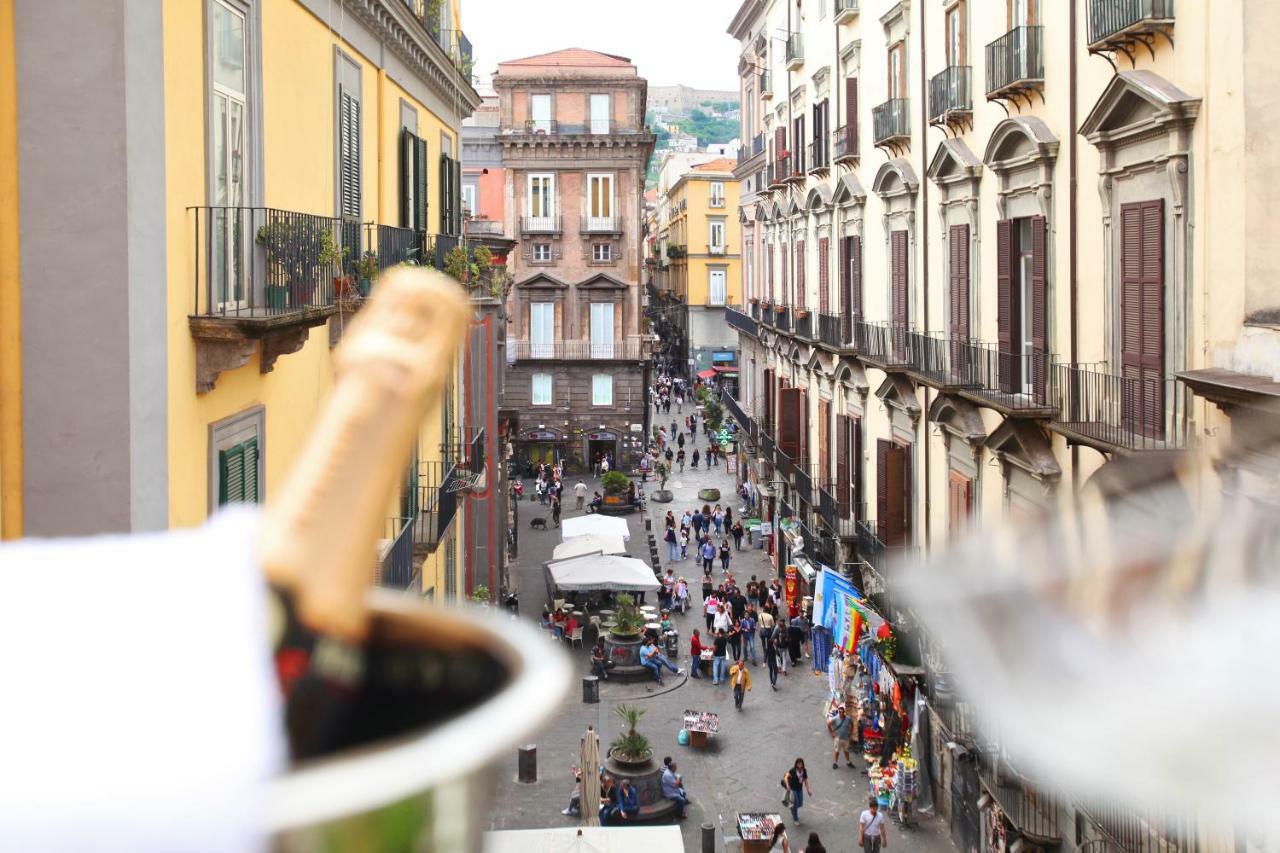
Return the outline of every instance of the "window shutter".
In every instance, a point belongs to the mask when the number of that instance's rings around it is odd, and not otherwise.
[[[783,304],[792,304],[789,289],[789,278],[788,271],[791,261],[791,254],[784,244],[780,249],[780,268],[781,278],[779,294],[779,302]]]
[[[851,264],[852,306],[854,318],[861,319],[863,312],[863,252],[862,239],[859,235],[852,238]]]
[[[798,432],[796,444],[797,454],[793,457],[799,465],[809,459],[810,443],[810,433],[809,410],[807,399],[807,392],[803,389],[797,389],[797,394],[795,401],[797,412]]]
[[[884,439],[877,439],[877,524],[879,535],[885,537],[888,524],[889,509],[888,492],[888,470],[891,442]]]
[[[968,338],[970,333],[969,324],[969,225],[955,225],[950,228],[949,249],[951,270],[950,305],[950,332],[953,337]]]
[[[829,289],[829,238],[819,238],[819,309],[821,313],[828,313],[830,300]]]
[[[219,452],[219,506],[245,501],[245,458],[244,445],[240,444]]]
[[[907,262],[907,232],[903,230],[896,230],[891,233],[891,263],[892,321],[896,326],[905,327],[908,323]]]
[[[857,110],[858,102],[858,94],[857,79],[852,77],[846,79],[846,118],[845,122],[846,144],[847,153],[853,155],[858,153],[858,114]]]
[[[912,455],[910,447],[897,446],[897,450],[899,455],[902,480],[902,519],[895,544],[910,544],[913,518],[913,498]]]
[[[243,453],[243,484],[244,500],[248,502],[257,503],[261,501],[259,477],[259,452],[258,439],[254,437],[242,443]]]
[[[763,370],[762,384],[764,391],[764,422],[766,431],[772,433],[774,430],[773,426],[774,398],[774,370],[767,368]]]
[[[795,244],[795,276],[796,290],[794,302],[795,306],[802,309],[806,306],[806,287],[805,274],[806,260],[804,252],[804,240],[798,240]]]
[[[416,146],[416,136],[406,129],[402,128],[401,133],[399,157],[400,161],[400,222],[402,227],[409,228],[414,228],[416,179],[414,170]]]
[[[860,418],[850,418],[851,443],[853,448],[852,457],[850,463],[850,479],[852,483],[853,495],[853,513],[855,518],[860,520],[865,517],[865,509],[862,504],[864,499],[862,477],[863,437]]]
[[[880,443],[885,465],[882,483],[881,500],[884,512],[880,519],[881,541],[886,545],[898,545],[904,541],[909,522],[908,507],[910,500],[908,449],[882,439]]]
[[[442,234],[451,234],[453,219],[452,203],[453,195],[451,186],[453,173],[450,158],[442,153],[439,160],[439,173],[440,181],[439,192],[441,209],[439,227]]]
[[[846,415],[836,415],[836,496],[838,513],[840,518],[849,519],[850,491],[849,473],[850,437],[849,433],[850,425],[850,418]]]
[[[415,196],[415,218],[413,227],[420,231],[425,231],[429,230],[428,162],[429,163],[427,142],[423,139],[415,137],[415,166],[414,173],[417,185]]]
[[[830,405],[827,401],[819,399],[817,403],[817,452],[810,454],[811,460],[817,469],[816,475],[821,483],[825,483],[829,475],[830,467],[830,426],[831,422],[830,413]]]
[[[773,283],[774,279],[773,262],[773,247],[770,245],[766,247],[766,300],[772,302],[774,298]]]
[[[463,213],[461,200],[462,180],[462,169],[460,160],[451,160],[453,171],[451,177],[452,196],[451,204],[454,220],[453,235],[462,235],[462,225]]]
[[[1032,247],[1031,316],[1031,338],[1033,353],[1030,367],[1032,374],[1032,386],[1037,399],[1043,399],[1048,370],[1047,361],[1048,350],[1047,317],[1046,247],[1047,223],[1044,216],[1031,217]]]
[[[340,88],[339,105],[339,203],[341,216],[359,218],[361,207],[361,172],[360,101],[344,89]]]
[[[1164,438],[1164,277],[1163,200],[1123,204],[1121,210],[1122,229],[1122,283],[1121,290],[1122,312],[1121,370],[1123,387],[1122,402],[1122,422],[1128,431],[1154,438]]]
[[[778,447],[781,452],[794,461],[799,456],[799,411],[797,397],[800,389],[784,388],[779,390],[779,416]]]
[[[786,130],[785,126],[775,128],[774,148],[775,154],[775,163],[786,154]]]
[[[998,371],[1001,391],[1011,393],[1020,386],[1019,361],[1014,357],[1013,332],[1013,320],[1018,311],[1018,294],[1013,284],[1012,269],[1014,260],[1013,229],[1013,220],[999,220],[997,224],[997,276],[998,298],[997,312],[998,332]]]

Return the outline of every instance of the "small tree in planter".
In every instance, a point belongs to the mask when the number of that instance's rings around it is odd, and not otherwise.
[[[609,633],[621,637],[635,637],[639,635],[645,624],[645,618],[636,607],[634,597],[624,593],[615,597],[616,610],[614,618],[614,624]]]
[[[651,498],[655,501],[665,503],[672,501],[673,497],[672,493],[666,490],[666,484],[670,474],[670,467],[665,461],[659,460],[655,466],[655,474],[659,481],[659,489],[655,491]]]
[[[636,705],[620,705],[615,708],[615,714],[621,718],[625,726],[625,733],[613,740],[610,746],[611,757],[624,763],[636,763],[647,761],[653,754],[647,737],[638,733],[636,729],[639,721],[647,711]]]
[[[602,484],[605,490],[606,495],[620,495],[627,492],[630,481],[627,475],[619,471],[607,471],[602,478]]]

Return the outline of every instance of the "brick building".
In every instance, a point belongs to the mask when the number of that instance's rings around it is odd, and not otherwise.
[[[642,244],[642,199],[645,169],[656,138],[644,126],[647,84],[628,59],[582,49],[568,49],[501,63],[492,83],[498,94],[505,193],[506,233],[519,237],[521,249],[509,259],[514,285],[508,300],[509,364],[505,399],[518,461],[564,458],[570,470],[586,466],[607,451],[616,465],[628,468],[637,460],[647,428],[644,390],[648,383],[648,347],[644,339],[639,280]]]

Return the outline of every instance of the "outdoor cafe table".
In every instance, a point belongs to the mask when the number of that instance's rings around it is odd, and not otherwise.
[[[719,726],[719,716],[714,713],[685,709],[683,717],[683,725],[689,736],[689,746],[701,748],[705,747],[710,736],[718,732]]]

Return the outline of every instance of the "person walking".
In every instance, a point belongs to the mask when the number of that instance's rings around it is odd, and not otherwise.
[[[561,509],[561,502],[559,496],[553,496],[551,500],[551,512],[555,528],[556,527],[560,527]]]
[[[583,481],[579,480],[577,484],[574,486],[574,490],[576,502],[576,508],[580,510],[584,508],[585,498],[588,492],[588,488]]]
[[[679,558],[679,552],[676,532],[673,527],[668,527],[664,534],[664,539],[667,544],[669,562],[676,562]]]
[[[679,535],[680,553],[680,560],[687,559],[687,554],[689,539],[689,533],[688,528],[682,528]]]
[[[693,628],[690,641],[690,674],[693,679],[701,679],[700,669],[701,667],[701,652],[703,647],[699,629]]]
[[[709,596],[704,595],[704,609],[706,628],[708,632],[712,632],[715,619],[720,607],[720,602],[718,597],[713,591]],[[704,592],[709,583],[708,581],[704,581]]]
[[[719,554],[722,570],[727,575],[729,568],[731,553],[727,539],[723,539],[719,550]]]
[[[807,843],[802,853],[826,853],[826,848],[822,843],[819,836],[816,832],[810,832],[807,841]]]
[[[717,551],[715,546],[709,538],[704,539],[700,551],[700,555],[702,559],[704,574],[710,574],[712,570]]]
[[[716,535],[723,535],[724,531],[724,512],[718,503],[714,509],[712,515],[712,519]]]
[[[844,704],[839,704],[835,715],[828,720],[828,730],[833,738],[834,748],[832,769],[838,769],[840,752],[844,753],[847,766],[851,768],[855,766],[852,761],[850,749],[850,740],[853,730],[853,720],[848,715]]]
[[[887,850],[888,844],[887,822],[883,813],[879,811],[878,802],[873,798],[869,800],[868,808],[862,812],[859,818],[859,845],[865,853],[878,853],[882,850]]]
[[[676,455],[676,460],[680,472],[684,471],[686,456],[684,449],[681,448]]]
[[[745,693],[753,688],[750,673],[744,661],[736,660],[729,670],[729,679],[733,689],[734,700],[736,709],[741,712]]]
[[[756,647],[755,643],[756,625],[754,608],[749,607],[738,623],[740,636],[743,647],[744,659],[749,660],[752,666],[757,665]]]
[[[741,551],[742,540],[745,532],[743,527],[740,521],[735,521],[730,531],[735,543],[735,550]]]
[[[803,758],[796,758],[792,767],[785,773],[781,783],[783,787],[787,789],[789,796],[789,804],[794,823],[800,825],[799,810],[803,805],[805,793],[812,797],[812,792]]]
[[[779,659],[781,655],[776,635],[771,633],[764,641],[764,655],[769,674],[770,683],[773,690],[777,691],[777,679],[779,668]]]
[[[798,614],[790,620],[788,635],[788,649],[790,657],[790,663],[794,666],[799,664],[802,656],[802,645],[805,633],[805,623],[802,615]]]
[[[770,842],[769,851],[779,850],[782,853],[792,853],[789,843],[789,839],[786,832],[785,824],[781,823],[776,825]]]
[[[677,447],[682,450],[685,446],[686,441],[683,433],[679,433],[677,439],[676,438]]]
[[[713,648],[714,652],[712,666],[712,685],[717,685],[726,678],[728,662],[727,655],[727,639],[723,630],[716,630]]]
[[[696,446],[693,450],[691,458],[691,469],[697,471],[700,459],[700,452]]]
[[[736,662],[740,660],[742,656],[740,627],[738,621],[733,618],[731,612],[728,612],[728,627],[726,631],[731,658]]]

